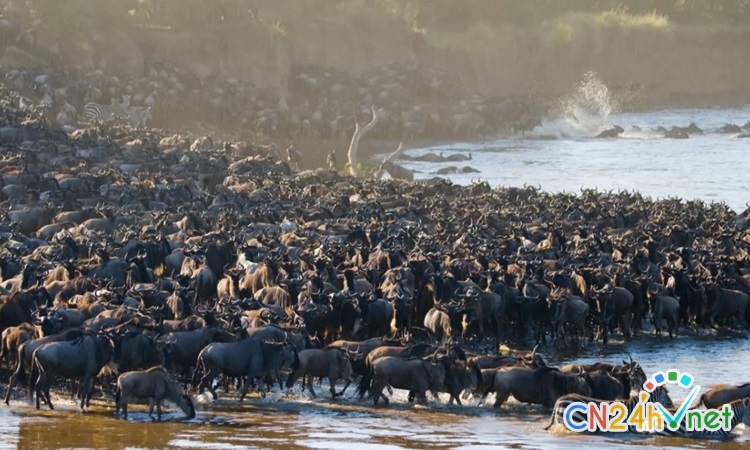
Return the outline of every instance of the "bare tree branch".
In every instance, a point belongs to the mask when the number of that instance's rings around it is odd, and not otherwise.
[[[380,114],[383,112],[383,108],[376,110],[374,104],[371,109],[373,116],[371,121],[366,125],[362,127],[357,121],[348,152],[348,160],[350,168],[350,174],[353,176],[358,176],[357,170],[358,164],[357,156],[359,140],[364,134],[372,129],[376,125],[380,118]]]
[[[399,156],[404,151],[403,142],[400,142],[397,150],[390,154],[381,164],[375,176],[376,180],[377,179],[381,178],[385,170],[385,166],[392,160]]]

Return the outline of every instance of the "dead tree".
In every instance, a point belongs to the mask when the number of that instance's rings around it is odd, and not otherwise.
[[[372,129],[376,125],[380,118],[380,114],[383,112],[383,108],[376,110],[374,105],[371,107],[373,116],[371,121],[366,125],[362,127],[357,121],[348,152],[348,158],[350,174],[355,177],[358,175],[357,171],[358,163],[357,156],[359,140],[364,134]]]

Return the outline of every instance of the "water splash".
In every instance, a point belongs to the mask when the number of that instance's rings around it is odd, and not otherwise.
[[[597,73],[590,71],[585,73],[582,80],[574,91],[558,100],[552,109],[554,117],[544,122],[542,126],[535,130],[535,134],[556,135],[563,138],[574,137],[589,137],[597,134],[609,126],[609,118],[614,112],[612,95],[609,89]]]

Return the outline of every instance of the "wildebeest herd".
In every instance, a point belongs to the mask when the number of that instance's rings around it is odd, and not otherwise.
[[[389,401],[383,392],[395,388],[409,391],[409,399],[424,402],[428,392],[444,392],[460,404],[469,391],[485,397],[494,391],[498,407],[512,394],[519,401],[552,406],[573,394],[601,399],[625,398],[646,379],[638,363],[550,368],[536,350],[521,356],[497,354],[502,342],[545,346],[580,346],[584,340],[608,342],[615,331],[626,341],[665,327],[670,337],[722,327],[744,330],[748,326],[750,281],[748,221],[723,205],[673,199],[653,201],[633,192],[547,194],[534,187],[493,189],[484,182],[460,187],[442,179],[416,182],[354,178],[323,169],[296,173],[252,144],[222,143],[124,127],[93,126],[69,136],[43,128],[10,103],[4,105],[3,158],[0,163],[4,212],[0,226],[0,319],[2,359],[11,371],[5,402],[18,382],[25,382],[41,402],[52,408],[50,389],[55,378],[77,380],[81,408],[88,406],[96,383],[116,396],[116,408],[126,414],[129,398],[147,398],[160,415],[162,399],[176,404],[191,418],[196,412],[188,394],[208,389],[216,399],[216,381],[227,391],[234,385],[241,401],[252,388],[264,395],[268,384],[292,386],[302,377],[312,394],[315,378],[328,378],[333,398],[338,380],[351,384],[358,375],[358,398]],[[725,395],[728,403],[746,395]],[[745,418],[740,399],[737,418]]]

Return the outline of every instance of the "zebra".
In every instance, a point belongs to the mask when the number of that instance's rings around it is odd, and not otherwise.
[[[128,107],[125,112],[127,116],[127,120],[131,126],[136,127],[141,126],[146,127],[147,121],[153,119],[153,117],[150,106],[136,106],[134,107]]]
[[[687,422],[687,414],[683,418],[678,429],[674,430],[664,427],[662,431],[656,431],[650,434],[662,436],[678,437],[700,439],[725,439],[732,438],[732,430],[741,422],[750,427],[750,398],[744,398],[728,403],[732,410],[733,414],[731,421],[731,426],[728,431],[722,428],[712,431],[689,431],[686,426]]]
[[[147,120],[153,119],[150,106],[135,106],[131,107],[130,102],[130,94],[126,94],[122,96],[122,106],[124,110],[125,117],[123,118],[133,127],[146,126]]]
[[[593,403],[599,403],[603,401],[582,395],[576,394],[567,394],[558,398],[555,403],[549,424],[543,429],[548,430],[554,425],[558,424],[563,425],[565,412],[566,408],[572,403],[579,402],[584,404]],[[658,386],[650,395],[649,402],[660,402],[665,408],[674,408],[672,400],[664,386]],[[623,404],[627,410],[626,418],[634,410],[640,399],[640,395],[636,394],[627,399],[617,400]],[[572,419],[578,423],[587,421],[586,413],[581,411],[577,411],[572,414]],[[627,430],[633,433],[637,431],[635,426],[629,425]],[[584,430],[589,433],[598,433]]]
[[[113,97],[110,105],[99,104],[94,102],[89,102],[84,105],[82,112],[83,118],[89,121],[97,120],[100,121],[104,121],[126,117],[126,112],[124,106],[121,104],[117,104],[116,100]]]

